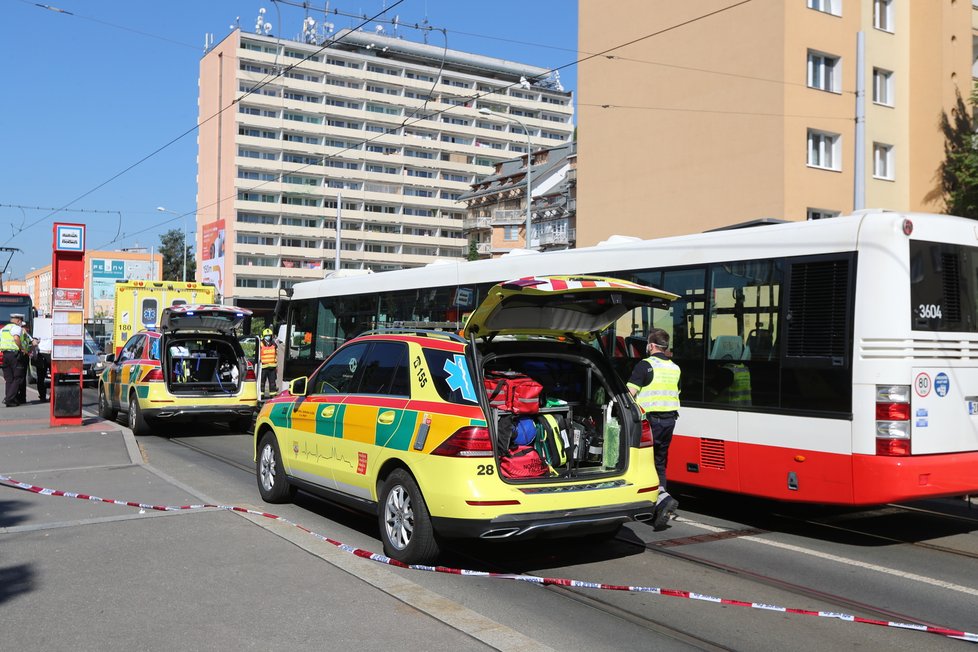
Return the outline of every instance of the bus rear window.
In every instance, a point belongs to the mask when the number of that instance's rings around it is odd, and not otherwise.
[[[978,248],[954,244],[910,240],[910,273],[911,321],[913,330],[936,331],[978,332],[978,308],[975,303],[978,290]]]

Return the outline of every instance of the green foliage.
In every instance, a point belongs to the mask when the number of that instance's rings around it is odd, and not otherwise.
[[[163,258],[162,275],[162,280],[182,281],[184,257],[183,249],[184,243],[184,232],[179,229],[171,229],[161,235],[161,244],[159,251]],[[186,276],[187,281],[195,281],[196,269],[196,261],[192,243],[186,254],[187,271]]]
[[[928,200],[943,199],[946,213],[978,220],[978,140],[972,115],[973,108],[978,102],[978,87],[975,87],[967,104],[958,93],[954,108],[942,114],[940,126],[945,138],[945,158],[938,170],[939,188],[928,195]]]
[[[475,240],[469,240],[469,247],[466,259],[470,261],[480,260],[481,257],[477,249],[477,244]]]

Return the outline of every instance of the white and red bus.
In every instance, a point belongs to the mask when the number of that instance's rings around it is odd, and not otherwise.
[[[284,376],[290,378],[308,374],[340,343],[368,329],[388,327],[457,328],[494,282],[531,275],[599,273],[661,288],[680,295],[669,310],[627,315],[602,341],[624,378],[644,351],[643,340],[652,326],[671,332],[673,357],[682,369],[681,414],[670,452],[668,478],[673,482],[783,500],[831,504],[867,505],[978,492],[978,227],[974,221],[941,215],[862,211],[857,214],[818,221],[758,225],[662,239],[629,241],[580,249],[326,279],[295,285],[288,311]]]
[[[22,293],[13,293],[0,290],[0,328],[10,323],[10,316],[13,314],[24,314],[24,326],[30,334],[33,331],[34,308],[30,295]],[[0,353],[0,361],[2,361],[2,353]]]

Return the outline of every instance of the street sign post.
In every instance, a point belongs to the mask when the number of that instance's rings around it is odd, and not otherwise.
[[[54,426],[63,425],[82,425],[82,391],[84,379],[84,338],[85,334],[83,320],[84,290],[85,224],[54,223],[52,270],[52,334],[53,338],[51,378],[50,424]]]

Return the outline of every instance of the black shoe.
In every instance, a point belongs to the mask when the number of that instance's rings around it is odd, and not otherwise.
[[[679,504],[678,500],[670,496],[668,496],[656,505],[655,514],[653,524],[654,530],[659,531],[666,529],[669,520],[674,517]]]

